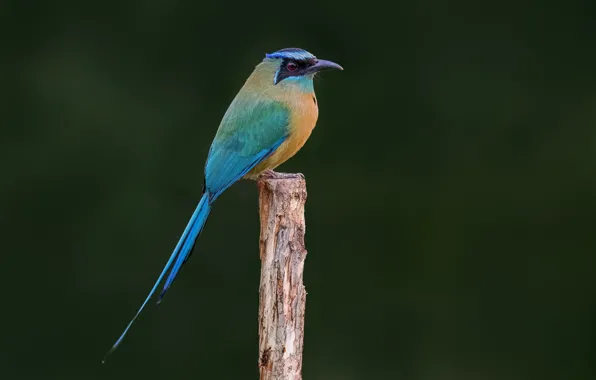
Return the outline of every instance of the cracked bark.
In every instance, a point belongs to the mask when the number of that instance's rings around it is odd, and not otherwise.
[[[267,172],[258,179],[261,232],[260,236],[260,247],[261,269],[259,313],[259,362],[260,380],[301,380],[306,292],[303,283],[304,260],[307,252],[304,245],[305,226],[304,209],[307,194],[305,178],[300,174],[290,174]]]

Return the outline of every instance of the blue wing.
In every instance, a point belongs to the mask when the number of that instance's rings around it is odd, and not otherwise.
[[[289,130],[290,114],[289,108],[279,101],[264,100],[255,95],[239,95],[231,105],[223,119],[210,150],[205,168],[206,187],[212,197],[216,198],[224,191],[277,149],[286,138]]]

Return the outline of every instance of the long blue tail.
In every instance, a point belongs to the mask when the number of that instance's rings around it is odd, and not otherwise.
[[[173,263],[175,263],[168,277],[165,285],[160,295],[158,303],[160,302],[165,293],[169,288],[194,247],[197,238],[202,230],[209,215],[211,208],[209,200],[209,195],[206,191],[202,197],[174,250],[156,282],[145,300],[116,342],[101,361],[105,363],[106,358],[119,346],[130,328],[143,310],[148,302],[154,294],[161,282]]]

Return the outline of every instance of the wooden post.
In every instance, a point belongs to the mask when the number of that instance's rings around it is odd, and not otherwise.
[[[306,292],[303,283],[303,272],[306,253],[304,242],[305,228],[304,209],[307,195],[305,178],[302,174],[289,174],[268,172],[258,179],[261,230],[260,237],[261,277],[260,282],[259,323],[259,362],[260,380],[301,380]]]

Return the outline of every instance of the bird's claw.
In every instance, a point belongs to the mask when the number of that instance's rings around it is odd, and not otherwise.
[[[258,179],[305,179],[304,175],[301,173],[286,173],[276,172],[270,169],[267,169],[260,173]]]
[[[271,169],[266,169],[260,173],[259,178],[266,179],[271,179],[276,177],[278,173],[277,173]]]

